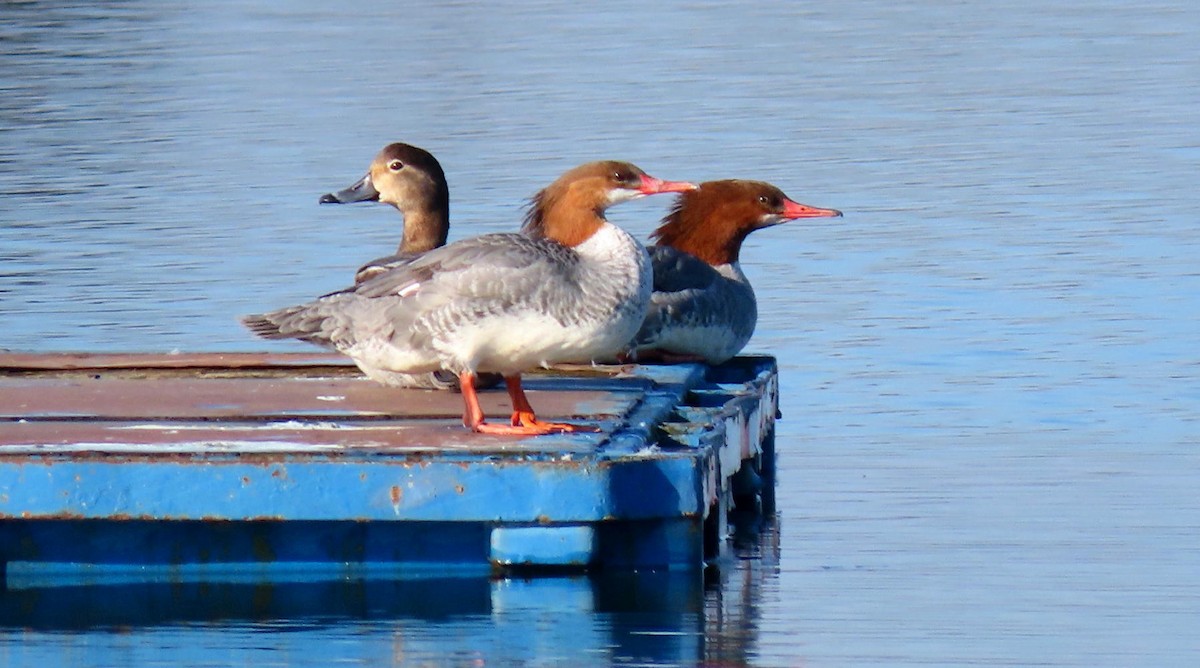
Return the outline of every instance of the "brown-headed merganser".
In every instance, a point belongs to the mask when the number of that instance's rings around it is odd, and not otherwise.
[[[590,430],[579,425],[538,421],[521,386],[521,372],[559,362],[610,357],[631,339],[644,319],[651,292],[650,260],[644,247],[625,231],[605,220],[604,211],[613,204],[652,194],[695,189],[692,183],[660,181],[628,162],[604,161],[577,166],[533,197],[522,232],[481,235],[436,248],[346,290],[327,295],[309,303],[243,319],[244,325],[263,338],[296,338],[336,349],[350,356],[370,377],[375,370],[413,374],[445,369],[458,375],[464,401],[463,425],[478,433],[526,435]],[[513,407],[510,424],[486,423],[476,392],[476,377],[481,371],[503,374]]]
[[[639,361],[700,361],[718,365],[739,353],[753,335],[757,320],[756,297],[739,264],[739,253],[745,237],[757,230],[800,218],[841,217],[841,211],[808,206],[789,199],[779,188],[764,182],[744,180],[723,180],[702,183],[698,189],[681,194],[659,228],[651,236],[657,243],[649,248],[654,276],[651,304],[647,317],[634,340],[630,357]]]

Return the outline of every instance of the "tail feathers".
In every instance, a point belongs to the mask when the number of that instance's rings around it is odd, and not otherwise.
[[[306,305],[285,308],[263,314],[258,314],[241,317],[241,322],[254,334],[265,339],[296,339],[328,347],[333,347],[332,332],[327,330],[328,324],[327,319],[324,315],[316,313]]]

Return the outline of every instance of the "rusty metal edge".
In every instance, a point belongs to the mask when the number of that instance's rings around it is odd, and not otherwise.
[[[132,369],[238,368],[332,366],[341,367],[353,367],[351,361],[344,356],[333,353],[277,353],[257,352],[183,353],[85,353],[74,352],[41,353],[0,352],[0,371],[66,371]]]

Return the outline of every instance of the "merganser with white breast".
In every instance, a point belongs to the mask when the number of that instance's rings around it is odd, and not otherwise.
[[[431,251],[350,288],[306,304],[242,319],[247,327],[264,338],[295,338],[335,348],[351,357],[365,371],[372,368],[412,374],[444,369],[458,374],[464,401],[463,425],[479,433],[527,435],[586,430],[578,425],[538,421],[521,386],[521,373],[538,366],[611,356],[631,339],[644,319],[651,291],[650,261],[644,247],[629,234],[606,220],[603,212],[613,204],[652,194],[695,189],[692,183],[660,181],[627,162],[605,161],[586,164],[569,171],[533,198],[522,233],[497,233],[466,239]],[[486,423],[476,392],[476,377],[482,370],[504,374],[513,409],[509,425]]]
[[[702,361],[717,365],[735,356],[749,341],[756,327],[757,313],[755,293],[740,266],[739,255],[743,241],[751,232],[795,219],[821,217],[841,217],[841,211],[808,206],[789,199],[779,188],[764,182],[744,180],[723,180],[702,183],[698,189],[681,194],[659,228],[651,236],[658,243],[648,249],[652,258],[654,286],[648,315],[634,341],[631,357],[639,361]]]

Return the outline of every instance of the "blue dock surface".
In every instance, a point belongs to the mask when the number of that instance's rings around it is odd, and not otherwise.
[[[530,570],[699,570],[723,549],[728,511],[735,505],[773,512],[774,438],[778,387],[776,364],[771,357],[741,357],[717,368],[700,365],[578,367],[529,375],[525,386],[540,417],[597,424],[601,432],[516,438],[471,434],[461,426],[461,399],[458,394],[382,387],[364,378],[341,357],[308,354],[36,355],[0,353],[0,560],[9,589],[65,582],[302,580],[326,577],[420,577]],[[500,388],[480,395],[487,415],[501,419],[511,410]]]

